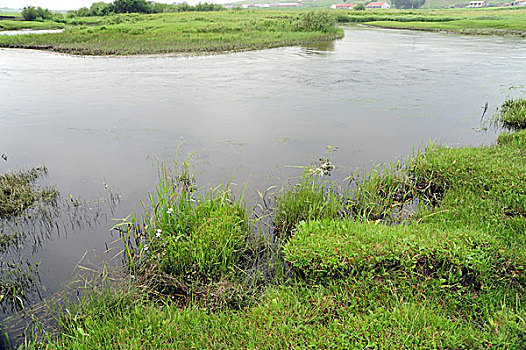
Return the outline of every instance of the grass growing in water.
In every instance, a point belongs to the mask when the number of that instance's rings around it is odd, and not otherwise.
[[[35,187],[35,181],[40,177],[46,174],[47,170],[44,166],[26,171],[22,171],[17,173],[10,173],[0,174],[0,218],[19,214],[38,200],[43,199],[51,199],[56,195],[56,191],[50,188],[39,189]]]
[[[190,298],[211,287],[222,289],[230,286],[230,281],[246,270],[257,240],[250,237],[252,230],[252,222],[242,198],[237,200],[233,199],[228,185],[210,189],[206,195],[199,195],[188,175],[188,166],[182,175],[172,176],[166,169],[161,172],[160,181],[154,193],[149,196],[150,203],[148,212],[132,224],[125,222],[117,226],[123,229],[126,246],[126,254],[130,265],[145,284],[154,291],[174,297]],[[166,277],[159,280],[159,276]]]
[[[298,223],[304,220],[313,220],[329,218],[337,218],[341,213],[340,201],[331,183],[324,178],[311,173],[307,171],[296,185],[282,193],[278,198],[275,212],[274,221],[277,235],[285,239],[289,237],[292,231]]]
[[[517,130],[526,128],[526,99],[520,98],[516,99],[508,99],[502,104],[497,112],[496,118],[498,123],[507,128]]]

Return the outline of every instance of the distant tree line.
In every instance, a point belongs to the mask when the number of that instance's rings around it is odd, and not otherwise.
[[[50,10],[46,9],[41,8],[43,7],[26,6],[28,7],[24,7],[21,13],[22,17],[27,21],[32,21],[38,19],[52,19],[53,15]]]
[[[210,3],[200,3],[194,6],[191,6],[186,3],[178,5],[164,4],[143,0],[116,0],[111,3],[99,2],[94,3],[89,7],[84,7],[69,13],[72,16],[80,17],[97,16],[104,16],[119,13],[152,13],[175,12],[198,11],[217,11],[225,8],[221,5]]]

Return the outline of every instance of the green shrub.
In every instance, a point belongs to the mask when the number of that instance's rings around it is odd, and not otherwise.
[[[358,4],[354,7],[354,10],[359,11],[365,11],[366,9],[365,5],[362,3]]]
[[[315,31],[327,33],[331,33],[336,31],[336,18],[331,14],[327,11],[310,11],[303,14],[299,19],[297,23],[297,29],[300,31]]]
[[[498,122],[503,126],[507,128],[516,130],[521,129],[526,129],[526,99],[521,98],[517,99],[509,99],[504,102],[499,109],[496,117]]]
[[[38,13],[36,8],[32,6],[27,6],[29,7],[24,7],[21,13],[22,17],[27,21],[31,21],[35,20],[38,16]]]

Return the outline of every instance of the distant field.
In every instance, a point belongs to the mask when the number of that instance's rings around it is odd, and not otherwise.
[[[526,37],[526,8],[515,9],[503,8],[497,8],[493,9],[472,9],[433,11],[425,12],[425,16],[418,16],[418,13],[424,14],[424,11],[414,12],[413,18],[406,16],[397,15],[392,11],[390,19],[387,14],[378,15],[370,20],[362,23],[369,25],[387,28],[404,29],[411,29],[435,31],[448,31],[457,33],[470,34],[521,35]]]
[[[64,24],[51,21],[45,21],[41,22],[37,21],[31,21],[9,20],[2,20],[0,23],[0,31],[7,30],[31,29],[37,29],[41,30],[50,29],[59,29],[64,27]]]
[[[162,54],[169,53],[199,53],[250,50],[293,45],[316,41],[330,40],[343,36],[343,30],[336,28],[334,18],[325,14],[313,20],[303,13],[296,13],[269,11],[222,11],[218,12],[197,12],[144,15],[135,14],[67,19],[65,32],[57,34],[27,35],[19,36],[0,36],[0,47],[40,49],[76,54],[103,55]]]
[[[313,8],[322,9],[328,9],[333,4],[348,2],[355,3],[364,3],[365,1],[360,0],[356,1],[352,0],[345,1],[341,0],[320,0],[314,1],[310,0],[305,0],[302,4],[302,6],[294,9],[315,9]],[[467,6],[470,0],[427,0],[421,8],[424,9],[435,9],[446,8],[458,6]],[[232,5],[256,3],[271,3],[288,2],[286,1],[260,0],[246,0],[241,2],[230,4]],[[486,2],[492,6],[495,6],[502,3],[505,1],[490,1],[492,0]]]

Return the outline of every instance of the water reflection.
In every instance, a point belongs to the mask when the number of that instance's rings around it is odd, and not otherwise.
[[[18,35],[41,34],[47,34],[60,33],[64,31],[64,29],[44,30],[43,30],[21,29],[23,30],[18,30],[0,31],[0,35],[5,35],[9,36]]]
[[[335,42],[334,40],[332,41],[322,41],[309,44],[301,46],[306,50],[304,52],[308,55],[325,55],[335,50]]]
[[[92,201],[71,197],[67,199],[61,199],[59,195],[50,200],[40,201],[16,217],[6,217],[0,219],[0,313],[8,314],[21,310],[35,302],[42,299],[41,289],[46,287],[41,285],[39,270],[39,261],[35,256],[47,242],[55,237],[67,236],[69,232],[76,232],[87,229],[93,229],[108,221],[108,216],[112,214],[119,201],[119,196],[108,188],[104,198]]]

